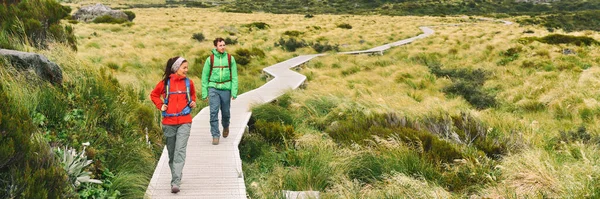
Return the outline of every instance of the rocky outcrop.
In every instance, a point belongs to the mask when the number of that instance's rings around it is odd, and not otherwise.
[[[0,56],[5,58],[15,67],[20,70],[25,71],[32,71],[36,73],[39,77],[50,82],[54,84],[61,84],[63,79],[62,75],[62,71],[60,67],[56,64],[50,61],[44,56],[39,54],[10,50],[4,49],[0,49]]]
[[[85,6],[79,9],[72,17],[77,20],[82,21],[88,22],[92,21],[97,17],[108,15],[114,18],[119,19],[128,19],[128,16],[122,11],[117,10],[113,10],[109,7],[99,3],[95,5],[93,5]]]

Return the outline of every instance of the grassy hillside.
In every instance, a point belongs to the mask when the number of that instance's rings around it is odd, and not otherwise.
[[[597,44],[586,45],[579,43],[547,44],[573,39],[551,34],[563,34],[600,40],[599,32],[589,31],[566,32],[529,25],[511,25],[465,17],[414,17],[317,14],[311,17],[304,14],[234,13],[221,12],[221,8],[132,8],[136,16],[132,24],[87,24],[64,20],[61,24],[73,26],[78,52],[62,44],[49,44],[47,50],[22,47],[47,56],[63,68],[65,79],[63,86],[54,86],[47,83],[31,84],[32,78],[12,70],[2,61],[0,97],[9,104],[0,110],[2,129],[24,129],[31,134],[7,134],[11,139],[3,140],[1,162],[10,157],[26,157],[28,162],[17,164],[11,160],[1,176],[26,176],[19,168],[30,166],[36,177],[16,181],[0,180],[3,185],[13,184],[32,187],[28,192],[22,189],[2,190],[2,193],[38,193],[34,197],[108,197],[141,198],[163,144],[158,114],[148,98],[148,93],[158,81],[167,58],[182,55],[190,61],[192,80],[199,82],[200,70],[215,37],[225,37],[238,42],[227,47],[238,59],[244,58],[250,62],[239,67],[241,93],[258,87],[266,81],[260,69],[299,55],[316,53],[326,48],[328,55],[311,61],[300,70],[309,78],[304,89],[289,92],[276,102],[255,108],[251,132],[245,135],[240,146],[248,194],[253,198],[269,198],[283,190],[317,190],[326,198],[468,197],[473,196],[514,198],[533,197],[554,197],[593,198],[599,196],[600,127],[596,122],[600,116],[598,87],[600,55]],[[93,172],[91,177],[105,181],[102,185],[88,184],[72,188],[53,155],[35,156],[34,150],[13,150],[27,141],[38,154],[46,154],[49,145],[56,147],[72,146],[80,151],[84,149],[93,163],[85,170]],[[388,51],[381,56],[334,55],[336,46],[339,51],[360,50],[418,35],[423,24],[437,30],[434,36]],[[44,186],[33,187],[35,179],[55,179]],[[70,1],[73,10],[88,1]],[[52,187],[63,193],[36,191]],[[7,115],[17,118],[21,123],[13,122]],[[90,141],[91,145],[85,148],[82,143]],[[150,146],[145,139],[146,131],[149,136]]]
[[[500,23],[454,18],[419,18],[438,22],[435,35],[402,47],[395,48],[381,56],[367,56],[331,55],[313,60],[300,71],[309,78],[305,89],[290,92],[272,105],[255,107],[253,131],[245,137],[241,146],[248,191],[255,198],[265,197],[280,190],[316,190],[322,192],[322,198],[392,198],[399,197],[436,198],[481,196],[494,198],[553,197],[598,197],[599,160],[598,107],[598,45],[528,43],[520,39],[535,36],[541,37],[551,34],[547,30],[530,26],[506,26]],[[571,34],[600,39],[598,32],[586,31]],[[563,49],[575,50],[576,54],[564,55]],[[274,134],[283,134],[287,139],[273,139]],[[459,24],[450,27],[442,24]]]

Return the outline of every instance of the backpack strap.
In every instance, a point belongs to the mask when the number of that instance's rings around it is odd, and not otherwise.
[[[167,81],[166,85],[165,92],[164,104],[167,105],[168,105],[168,101],[170,90],[170,77]]]
[[[186,89],[186,93],[188,101],[188,105],[190,104],[192,100],[191,101],[190,86],[190,82],[189,78],[186,77],[185,79]]]
[[[210,78],[212,74],[212,71],[214,67],[214,58],[215,58],[214,54],[211,54],[210,57],[210,68],[208,80],[210,83]],[[230,71],[230,82],[232,79],[231,62],[231,54],[227,53],[228,63],[228,67]],[[224,82],[228,82],[229,81],[226,81]],[[225,83],[223,82],[221,82],[221,83]]]
[[[173,114],[169,114],[165,112],[167,111],[162,111],[163,118],[164,117],[171,117],[187,115],[191,113],[191,110],[189,106],[192,100],[191,99],[190,86],[190,82],[189,78],[186,77],[185,80],[186,88],[186,92],[187,102],[186,106],[182,112]],[[164,104],[167,104],[168,106],[168,100],[170,92],[171,94],[169,87],[170,89],[170,78],[167,82],[166,90],[165,93],[166,95],[164,99]],[[181,94],[181,92],[173,92],[173,94]]]
[[[228,65],[230,72],[230,82],[232,80],[232,76],[231,63],[231,54],[228,53],[227,55],[228,57]]]
[[[214,58],[215,58],[214,54],[211,54],[210,57],[210,70],[208,80],[210,83],[210,78],[212,74],[212,72],[214,65]]]

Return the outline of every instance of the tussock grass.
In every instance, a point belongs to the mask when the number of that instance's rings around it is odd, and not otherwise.
[[[322,193],[324,198],[373,198],[416,197],[439,198],[476,196],[516,198],[527,197],[592,197],[597,195],[597,174],[583,172],[598,169],[594,167],[598,155],[596,142],[571,141],[560,133],[584,125],[592,138],[597,136],[598,124],[592,122],[598,118],[598,65],[594,56],[598,56],[598,45],[578,46],[574,44],[554,45],[534,42],[524,45],[518,39],[527,36],[542,37],[551,33],[542,28],[529,26],[503,26],[498,24],[457,18],[444,18],[440,22],[462,23],[462,26],[436,26],[434,36],[392,49],[381,56],[365,56],[331,55],[313,59],[301,72],[309,78],[305,89],[289,92],[289,109],[297,122],[295,128],[296,140],[290,140],[288,145],[314,146],[320,144],[335,142],[333,157],[328,151],[324,155],[332,166],[326,169],[333,177],[326,180],[330,183]],[[395,112],[419,122],[430,121],[439,125],[428,126],[426,122],[418,127],[434,132],[445,132],[434,129],[454,129],[462,141],[477,137],[486,138],[478,142],[463,142],[458,148],[461,155],[444,164],[410,144],[402,141],[403,137],[389,136],[402,131],[384,126],[374,131],[375,124],[365,129],[360,115],[374,115]],[[260,169],[251,171],[248,191],[260,195],[283,189],[284,179],[285,173],[298,177],[310,175],[311,171],[280,163],[270,165],[277,174],[270,175]],[[453,84],[456,77],[461,80],[473,80],[481,86],[480,91],[494,97],[497,105],[478,109],[463,97],[446,94],[443,89]],[[273,159],[264,162],[274,162],[278,153],[288,160],[289,146],[259,157]],[[340,137],[327,133],[337,128],[342,129],[338,134],[345,138],[358,140],[345,145],[339,142]],[[453,142],[452,136],[438,133],[434,135],[446,142]],[[599,33],[575,33],[568,34],[600,38]],[[268,167],[256,160],[245,168]],[[562,53],[567,47],[578,54],[566,55]],[[308,179],[296,178],[298,186],[309,181]],[[478,78],[476,71],[485,71],[485,78]],[[437,76],[430,66],[440,67]],[[471,117],[465,120],[460,113],[466,113]],[[420,191],[409,191],[418,186]],[[556,143],[566,143],[555,148]],[[533,33],[522,33],[527,29]],[[443,114],[452,116],[444,119]],[[337,167],[344,164],[350,167]]]

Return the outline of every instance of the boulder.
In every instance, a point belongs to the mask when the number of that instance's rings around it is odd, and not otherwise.
[[[6,58],[13,66],[22,71],[32,71],[36,73],[40,78],[48,81],[54,84],[61,84],[63,79],[62,75],[62,71],[60,67],[56,64],[50,61],[44,56],[39,54],[10,50],[4,49],[0,49],[0,57]]]
[[[563,48],[562,54],[566,55],[575,54],[576,54],[575,50],[567,48],[565,48],[564,50]]]
[[[108,15],[114,18],[119,19],[119,18],[128,20],[128,16],[122,11],[118,10],[113,10],[109,7],[99,3],[94,5],[85,6],[79,9],[72,17],[77,20],[87,22],[93,21],[96,17],[105,16],[103,15]]]

